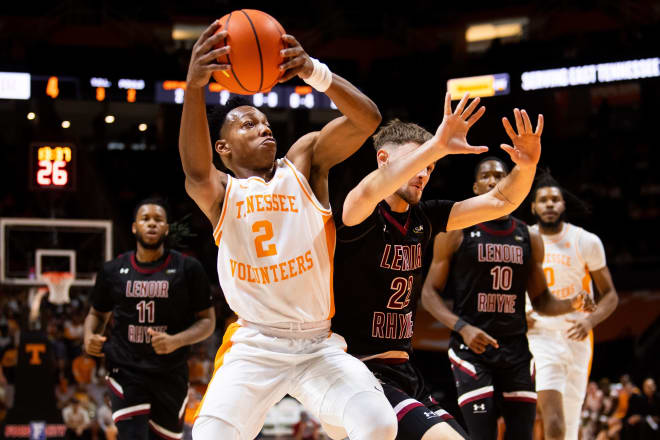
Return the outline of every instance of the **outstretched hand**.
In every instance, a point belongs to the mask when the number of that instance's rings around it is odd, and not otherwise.
[[[196,42],[193,47],[186,80],[188,86],[197,87],[204,87],[209,81],[213,71],[226,71],[231,69],[231,64],[220,64],[217,59],[221,56],[226,55],[230,52],[230,46],[217,46],[223,43],[228,34],[225,30],[215,33],[221,25],[217,19],[202,33]]]
[[[501,148],[508,153],[514,163],[523,168],[536,167],[540,157],[541,151],[541,144],[540,140],[543,129],[544,121],[543,115],[539,114],[536,130],[533,129],[529,116],[525,110],[513,109],[518,134],[514,130],[506,117],[501,118],[507,135],[511,138],[513,146],[506,144],[501,144]]]
[[[467,141],[466,136],[468,131],[479,119],[485,113],[485,107],[481,106],[475,113],[474,111],[480,103],[480,97],[474,98],[466,108],[466,106],[469,96],[467,92],[458,104],[457,108],[452,113],[451,102],[451,94],[447,92],[445,98],[444,115],[443,120],[436,132],[435,136],[437,144],[446,151],[446,154],[479,154],[489,150],[487,146],[471,146]]]

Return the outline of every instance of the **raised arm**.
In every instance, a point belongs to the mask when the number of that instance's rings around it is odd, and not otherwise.
[[[497,341],[482,330],[463,321],[447,307],[439,294],[444,291],[449,274],[452,255],[460,247],[462,240],[462,231],[453,231],[446,233],[438,233],[434,241],[434,250],[432,263],[422,289],[422,305],[433,317],[449,328],[460,333],[465,343],[476,353],[483,353],[488,345],[498,347]]]
[[[577,296],[571,299],[559,300],[549,291],[543,269],[544,253],[544,245],[541,236],[535,231],[529,229],[532,254],[532,267],[527,284],[527,290],[530,300],[535,311],[542,315],[553,316],[559,315],[582,309],[589,310],[593,310],[593,303],[586,292],[582,292]]]
[[[507,118],[503,117],[503,124],[506,132],[512,141],[513,146],[502,144],[501,148],[506,151],[516,165],[513,170],[490,191],[484,194],[455,203],[450,214],[447,225],[447,230],[463,229],[472,225],[505,216],[514,211],[526,197],[532,185],[541,151],[541,136],[543,128],[543,115],[539,114],[536,130],[533,129],[530,119],[525,110],[514,109],[514,113],[518,134],[513,129]]]
[[[477,112],[473,113],[479,103],[479,98],[474,99],[466,108],[468,93],[463,98],[452,113],[450,93],[445,95],[444,117],[434,136],[429,140],[404,157],[388,163],[367,175],[346,197],[343,207],[342,220],[345,225],[350,226],[360,223],[371,214],[379,202],[395,192],[402,185],[423,169],[445,156],[451,154],[477,154],[487,151],[487,147],[477,147],[471,146],[467,143],[466,136],[469,129],[485,112],[485,108],[481,107]]]
[[[228,32],[224,31],[214,34],[220,24],[217,20],[205,30],[193,47],[187,76],[179,138],[179,151],[184,172],[186,177],[185,184],[187,192],[214,225],[219,221],[220,209],[224,196],[227,176],[216,168],[213,164],[213,149],[211,144],[206,111],[204,87],[208,84],[211,75],[214,70],[228,70],[230,65],[217,64],[217,58],[230,52],[230,46],[225,46],[217,49],[213,48],[226,37]]]
[[[287,158],[293,162],[300,170],[307,170],[311,167],[325,173],[333,166],[341,162],[353,154],[377,128],[381,121],[381,115],[375,103],[347,80],[336,74],[330,72],[328,68],[317,60],[312,60],[293,36],[286,35],[282,37],[289,47],[283,51],[283,56],[289,60],[280,67],[286,71],[280,82],[284,82],[297,75],[327,95],[334,103],[342,115],[326,124],[313,138],[313,142],[309,142],[309,137],[304,137],[293,145],[287,154]]]

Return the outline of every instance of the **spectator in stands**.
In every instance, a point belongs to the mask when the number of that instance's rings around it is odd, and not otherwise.
[[[656,384],[653,378],[647,378],[643,383],[642,394],[633,394],[631,397],[624,425],[622,437],[626,440],[637,440],[658,439],[660,436],[660,398],[656,391]]]
[[[83,352],[72,361],[72,373],[77,383],[86,387],[91,384],[92,380],[95,378],[96,362],[91,356],[84,352]]]
[[[106,392],[104,395],[104,402],[99,408],[97,412],[97,420],[99,427],[105,436],[106,440],[117,440],[117,428],[114,422],[112,417],[111,402],[110,395]]]
[[[65,440],[84,439],[90,439],[90,430],[89,432],[90,418],[88,412],[77,398],[72,398],[70,404],[63,409],[62,414],[64,422],[67,428],[65,436]]]
[[[319,432],[320,424],[313,420],[306,411],[301,411],[300,416],[300,421],[293,426],[293,432],[295,440],[319,440]]]
[[[55,390],[55,394],[57,399],[57,407],[60,409],[64,408],[73,396],[75,391],[73,387],[69,384],[69,380],[63,375],[60,375],[58,383]]]

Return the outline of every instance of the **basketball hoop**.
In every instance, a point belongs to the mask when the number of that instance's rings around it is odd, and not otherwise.
[[[43,272],[41,275],[49,289],[49,294],[48,301],[57,305],[68,303],[70,303],[69,290],[74,280],[73,274],[66,272]]]

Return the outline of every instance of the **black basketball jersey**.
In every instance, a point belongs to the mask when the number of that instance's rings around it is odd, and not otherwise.
[[[525,298],[528,277],[532,266],[531,246],[528,228],[525,223],[512,217],[505,220],[497,220],[478,224],[463,230],[463,239],[459,248],[452,257],[451,268],[445,292],[454,299],[453,312],[467,322],[485,331],[495,338],[522,334],[526,333]]]
[[[422,274],[423,257],[429,242],[436,233],[445,231],[449,215],[454,202],[435,200],[420,203],[413,206],[405,213],[392,212],[386,202],[381,202],[370,216],[360,224],[352,227],[341,226],[337,227],[337,245],[335,255],[334,290],[336,314],[332,321],[333,330],[346,339],[349,353],[357,355],[367,355],[393,351],[412,351],[411,343],[415,314],[423,283]]]
[[[13,422],[33,420],[44,420],[49,423],[59,423],[62,419],[57,407],[57,400],[54,392],[56,381],[56,364],[54,352],[51,344],[45,331],[22,329],[20,336],[15,382],[16,391],[12,416]]]
[[[211,307],[210,288],[207,276],[200,263],[194,258],[185,256],[178,252],[170,250],[165,252],[162,258],[150,264],[138,263],[134,252],[128,252],[109,262],[105,263],[97,278],[91,301],[94,308],[102,312],[113,312],[113,325],[102,350],[111,363],[146,371],[161,371],[179,367],[186,362],[188,347],[182,347],[172,353],[164,355],[156,354],[151,345],[151,336],[146,332],[149,328],[170,334],[175,334],[186,329],[196,320],[195,313]]]

